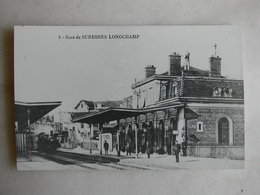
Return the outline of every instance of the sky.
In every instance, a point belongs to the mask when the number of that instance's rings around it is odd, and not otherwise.
[[[209,71],[209,57],[214,54],[214,44],[217,44],[217,55],[222,58],[222,63],[221,67],[222,75],[235,79],[243,79],[242,53],[241,36],[240,27],[236,26],[159,26],[155,27],[151,26],[127,27],[82,27],[78,26],[71,27],[15,26],[15,57],[14,61],[15,71],[15,100],[28,102],[43,101],[61,101],[64,103],[57,109],[70,111],[78,102],[83,99],[94,101],[109,100],[120,100],[132,94],[131,87],[135,79],[140,80],[145,78],[145,66],[150,65],[154,65],[158,74],[168,71],[169,67],[169,55],[177,51],[182,57],[182,64],[184,64],[184,56],[190,51],[190,62],[191,66]],[[130,35],[137,34],[141,36],[137,39],[82,39],[83,35]],[[80,39],[66,39],[66,37],[78,36],[82,38]]]

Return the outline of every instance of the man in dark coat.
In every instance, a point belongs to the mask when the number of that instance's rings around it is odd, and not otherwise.
[[[104,145],[105,153],[106,154],[108,154],[108,151],[109,145],[105,139]]]
[[[179,154],[181,149],[181,145],[179,144],[177,140],[176,139],[174,150],[175,150],[176,162],[179,162]]]
[[[182,144],[181,148],[182,146],[183,156],[187,156],[187,143],[184,139],[182,143]]]
[[[129,153],[130,157],[131,155],[131,148],[130,141],[127,141],[126,147],[127,153],[127,157]]]

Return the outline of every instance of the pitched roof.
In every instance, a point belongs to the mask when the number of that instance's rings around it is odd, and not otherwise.
[[[137,87],[152,81],[155,80],[169,80],[169,79],[181,77],[182,76],[170,75],[169,76],[169,71],[167,71],[160,74],[156,74],[151,76],[147,78],[145,78],[131,85],[132,90],[133,89]],[[184,66],[181,67],[181,68],[184,73],[184,76],[204,77],[209,77],[209,71],[207,70],[202,70],[198,68],[196,68],[192,66],[189,67],[189,70],[184,70]],[[219,78],[225,78],[227,77],[221,76],[216,77]]]
[[[190,76],[209,76],[209,71],[198,69],[200,68],[196,68],[192,66],[191,67],[190,65],[189,70],[184,70],[184,67],[182,67],[182,69],[184,72],[185,73],[189,73]]]
[[[120,107],[120,106],[122,103],[121,99],[120,101],[111,101],[107,100],[105,101],[99,101],[95,102],[96,104],[99,103],[103,106],[101,107],[109,107],[116,108]]]
[[[76,109],[77,109],[81,103],[82,102],[83,102],[88,105],[89,109],[92,110],[94,109],[94,103],[95,102],[86,100],[83,100],[79,101],[79,103],[73,108]]]

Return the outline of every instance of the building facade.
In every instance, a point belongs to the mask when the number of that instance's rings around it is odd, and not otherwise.
[[[183,148],[187,148],[188,155],[211,157],[225,157],[239,159],[244,159],[244,91],[243,80],[229,79],[221,75],[221,58],[218,56],[211,56],[209,60],[209,71],[201,70],[190,65],[189,52],[185,57],[184,65],[182,66],[181,57],[178,53],[169,54],[169,70],[162,74],[156,74],[156,67],[152,65],[147,66],[145,69],[146,78],[135,82],[132,86],[133,94],[129,97],[124,99],[124,106],[128,108],[139,109],[149,109],[151,110],[135,118],[131,118],[121,119],[119,124],[120,134],[120,147],[124,151],[126,142],[131,142],[134,151],[136,142],[134,128],[138,128],[138,136],[137,142],[139,151],[143,152],[150,151],[148,152],[166,153],[171,154],[173,145],[177,141],[183,145]]]
[[[74,108],[75,109],[71,112],[62,113],[63,125],[63,131],[67,136],[65,147],[76,147],[77,145],[81,145],[82,147],[86,149],[90,149],[91,148],[92,150],[101,148],[100,147],[98,139],[99,140],[100,139],[99,124],[97,123],[90,124],[86,123],[78,122],[73,122],[74,119],[86,115],[96,113],[111,107],[117,108],[118,107],[122,107],[122,101],[108,101],[110,100],[102,101],[98,101],[80,100]],[[108,131],[108,132],[111,131],[112,127],[113,127],[113,123],[106,123],[108,124],[104,124],[104,129]]]

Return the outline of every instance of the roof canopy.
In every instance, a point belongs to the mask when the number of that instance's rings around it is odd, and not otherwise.
[[[90,113],[78,118],[73,120],[73,122],[88,123],[102,123],[117,120],[124,119],[130,117],[138,116],[142,114],[145,114],[150,112],[157,111],[165,109],[181,107],[184,105],[182,104],[177,104],[179,105],[166,106],[154,107],[139,109],[118,108],[109,108],[105,110],[100,111],[95,113]]]
[[[78,118],[73,120],[73,122],[89,123],[102,123],[117,120],[125,118],[137,116],[141,114],[139,109],[133,109],[115,108],[109,108],[104,110],[103,110],[96,113],[90,113]]]
[[[15,120],[20,122],[21,123],[28,123],[28,119],[30,122],[30,124],[38,120],[45,115],[57,107],[61,105],[61,101],[55,102],[23,102],[15,101],[15,116],[16,116]]]

